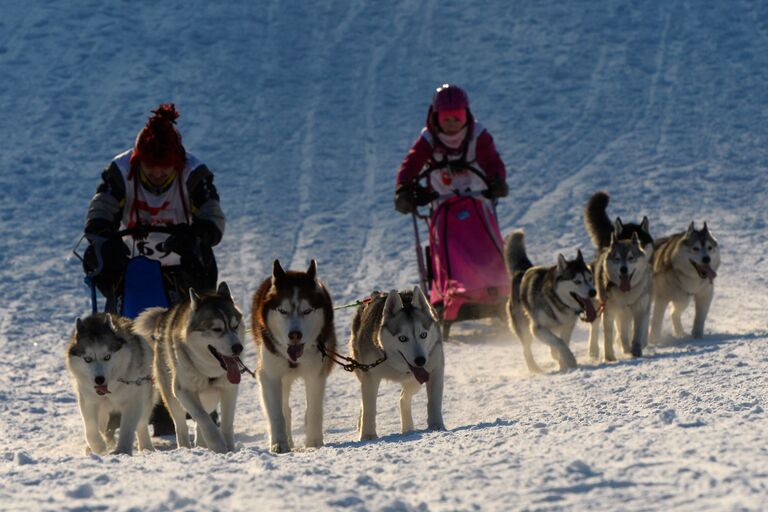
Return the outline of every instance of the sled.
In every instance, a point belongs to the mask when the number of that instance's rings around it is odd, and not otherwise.
[[[131,259],[128,263],[124,279],[124,287],[122,301],[122,316],[133,319],[146,309],[152,307],[161,307],[168,308],[169,304],[163,280],[160,262],[143,256],[138,256]]]
[[[506,319],[506,302],[510,292],[510,282],[503,259],[503,241],[495,213],[496,202],[486,198],[484,194],[489,188],[484,173],[464,163],[463,170],[476,174],[485,186],[485,190],[455,190],[451,193],[438,196],[429,206],[428,212],[423,213],[416,208],[412,215],[420,282],[422,289],[440,316],[444,338],[448,339],[451,324],[458,321],[485,318]],[[419,231],[419,219],[426,224],[429,243],[422,248]],[[429,181],[429,174],[441,168],[431,168],[422,172],[415,180],[418,185],[423,181]]]
[[[139,254],[128,261],[124,277],[122,295],[118,297],[105,297],[104,312],[116,313],[131,319],[136,317],[144,310],[151,307],[169,307],[170,303],[162,274],[162,264],[158,261]],[[156,227],[138,226],[118,231],[112,236],[118,238],[129,236],[134,236],[138,239],[146,238],[148,233],[173,233],[173,227]],[[99,311],[96,288],[92,280],[101,270],[103,263],[100,258],[100,245],[107,239],[100,239],[95,241],[97,248],[96,252],[98,260],[97,268],[85,277],[86,285],[90,287],[93,314]],[[83,257],[76,251],[82,239],[72,251],[82,262]]]

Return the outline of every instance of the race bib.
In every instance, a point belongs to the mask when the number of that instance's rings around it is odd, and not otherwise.
[[[180,256],[174,252],[162,250],[162,245],[169,236],[167,233],[149,233],[145,239],[139,240],[135,240],[129,236],[124,237],[124,242],[130,249],[131,253],[131,257],[144,256],[149,259],[158,261],[164,266],[180,265]]]

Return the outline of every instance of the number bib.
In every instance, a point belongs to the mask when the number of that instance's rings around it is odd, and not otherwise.
[[[192,155],[187,152],[185,167],[167,190],[159,194],[150,193],[134,181],[140,179],[137,175],[130,177],[130,161],[131,149],[115,158],[114,162],[121,171],[126,187],[126,195],[121,225],[123,229],[134,226],[138,223],[150,226],[165,226],[185,223],[190,224],[192,219],[188,218],[186,205],[190,203],[186,183],[191,171],[202,164]],[[163,233],[150,233],[145,240],[136,240],[131,237],[125,237],[124,241],[131,251],[131,256],[144,256],[150,259],[160,261],[163,266],[180,265],[180,258],[178,254],[161,250],[162,244],[170,235]]]
[[[174,252],[166,251],[162,250],[162,245],[169,236],[167,233],[149,233],[146,239],[140,240],[134,240],[131,236],[124,237],[124,241],[131,251],[130,257],[144,256],[152,260],[158,260],[163,266],[180,265],[180,256]]]

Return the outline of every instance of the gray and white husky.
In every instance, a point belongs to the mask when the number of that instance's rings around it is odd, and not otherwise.
[[[305,443],[307,447],[319,447],[323,445],[323,403],[327,378],[334,364],[330,358],[324,358],[320,345],[333,351],[336,346],[332,301],[325,286],[317,277],[317,263],[312,259],[307,272],[287,271],[275,260],[271,277],[263,281],[254,295],[252,305],[252,331],[259,355],[258,377],[262,393],[262,404],[269,422],[269,439],[270,451],[277,453],[289,452],[293,446],[291,431],[291,412],[289,404],[290,391],[293,381],[301,377],[304,381],[306,394]]]
[[[643,216],[641,223],[624,223],[618,216],[612,224],[606,212],[611,197],[604,191],[598,191],[591,196],[586,205],[584,213],[584,223],[587,231],[595,246],[596,258],[598,258],[611,246],[612,240],[631,240],[633,235],[636,236],[648,262],[653,254],[653,238],[650,232],[648,217]],[[617,314],[615,317],[618,330],[622,335],[622,344],[626,353],[631,353],[628,343],[629,331],[632,327],[633,315],[624,309],[624,314]],[[599,324],[595,322],[590,325],[589,344],[589,353],[592,358],[599,358]],[[613,349],[613,340],[610,344],[605,340],[605,352],[606,360],[615,360]],[[596,282],[600,282],[595,268]],[[647,333],[643,338],[643,343],[647,342]],[[602,325],[605,329],[605,319]],[[605,298],[604,293],[600,300]],[[639,307],[640,303],[633,306]],[[644,320],[646,324],[645,330],[648,322]]]
[[[72,378],[84,426],[87,445],[86,451],[103,454],[110,450],[117,454],[132,454],[134,439],[138,433],[139,450],[152,450],[153,446],[149,435],[148,422],[157,396],[152,383],[152,350],[147,341],[133,333],[130,320],[108,314],[95,314],[82,320],[78,318],[67,351],[67,367]],[[110,415],[120,414],[119,438],[115,446],[114,431],[109,428]]]
[[[227,284],[222,282],[215,293],[198,294],[194,289],[189,289],[190,300],[169,308],[148,308],[135,321],[135,331],[155,341],[154,378],[164,402],[174,422],[178,447],[190,447],[190,439],[186,421],[187,412],[196,423],[195,443],[220,453],[234,450],[234,421],[238,387],[241,377],[239,357],[243,350],[244,326],[242,314],[235,304]],[[215,410],[221,404],[220,429],[208,414]]]
[[[652,293],[652,275],[650,259],[642,247],[637,233],[633,233],[629,240],[619,240],[613,234],[609,246],[601,250],[594,265],[598,294],[598,300],[603,310],[604,357],[606,361],[615,361],[614,343],[615,339],[614,326],[618,329],[624,353],[641,358],[643,348],[647,345]],[[590,357],[599,358],[598,337],[598,330],[594,328],[590,332],[589,349]]]
[[[718,243],[709,230],[705,221],[701,230],[695,230],[692,221],[687,230],[658,240],[653,257],[654,307],[650,339],[657,343],[660,339],[663,319],[667,305],[672,302],[671,317],[675,336],[680,337],[685,336],[681,321],[681,316],[692,296],[695,304],[695,314],[692,331],[692,338],[703,338],[705,323],[714,293],[714,283],[720,263],[720,253]]]
[[[592,300],[596,295],[592,271],[585,263],[580,249],[575,260],[566,260],[562,254],[558,255],[557,264],[553,266],[533,266],[526,253],[523,230],[512,232],[505,240],[505,262],[512,281],[511,292],[508,302],[508,311],[511,328],[521,341],[527,367],[532,372],[541,372],[532,354],[531,346],[534,336],[550,347],[553,358],[559,363],[560,370],[575,368],[577,364],[576,359],[569,347],[570,339],[577,320],[584,313],[583,321],[593,322],[597,316]]]
[[[392,380],[402,385],[400,404],[401,431],[405,433],[414,430],[411,406],[412,398],[426,382],[427,396],[427,428],[434,430],[444,430],[442,403],[444,372],[444,357],[441,331],[434,313],[420,287],[416,286],[411,293],[392,290],[387,294],[374,294],[370,303],[359,307],[353,320],[349,348],[353,359],[367,365],[383,358],[383,362],[366,371],[360,369],[354,370],[361,384],[362,402],[358,426],[360,440],[368,440],[377,438],[376,425],[377,399],[379,386],[382,379]]]

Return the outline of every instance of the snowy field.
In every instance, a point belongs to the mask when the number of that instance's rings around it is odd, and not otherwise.
[[[767,207],[768,117],[768,3],[752,0],[440,2],[411,0],[308,3],[271,1],[171,2],[0,0],[0,241],[0,510],[696,510],[764,510],[768,503],[768,322]],[[610,213],[630,222],[648,214],[655,237],[707,221],[720,243],[723,259],[704,341],[670,340],[641,359],[605,364],[586,357],[586,328],[578,326],[573,345],[581,367],[561,374],[540,344],[535,355],[548,373],[531,377],[525,368],[519,342],[507,331],[485,322],[458,324],[446,349],[445,432],[399,435],[398,387],[386,384],[380,389],[378,441],[354,441],[360,394],[357,379],[338,368],[331,375],[325,403],[326,447],[283,455],[269,454],[256,381],[242,381],[236,419],[237,452],[219,455],[201,449],[175,450],[171,438],[158,439],[159,451],[135,456],[85,456],[82,424],[64,364],[64,349],[75,318],[91,311],[79,264],[70,256],[103,165],[130,146],[153,107],[174,100],[186,148],[213,169],[229,226],[217,253],[220,270],[244,309],[275,258],[302,270],[313,257],[336,302],[346,304],[374,290],[414,286],[417,276],[409,218],[392,210],[395,170],[421,128],[433,89],[444,81],[466,86],[475,115],[489,128],[508,167],[510,194],[498,207],[502,232],[525,227],[529,254],[534,263],[553,264],[557,253],[593,252],[580,215],[589,196],[599,188],[611,191]],[[293,392],[295,439],[303,442],[302,390]],[[338,339],[347,342],[351,310],[336,316]],[[427,426],[424,392],[413,405],[418,428]],[[244,360],[255,367],[255,349],[249,344]]]

